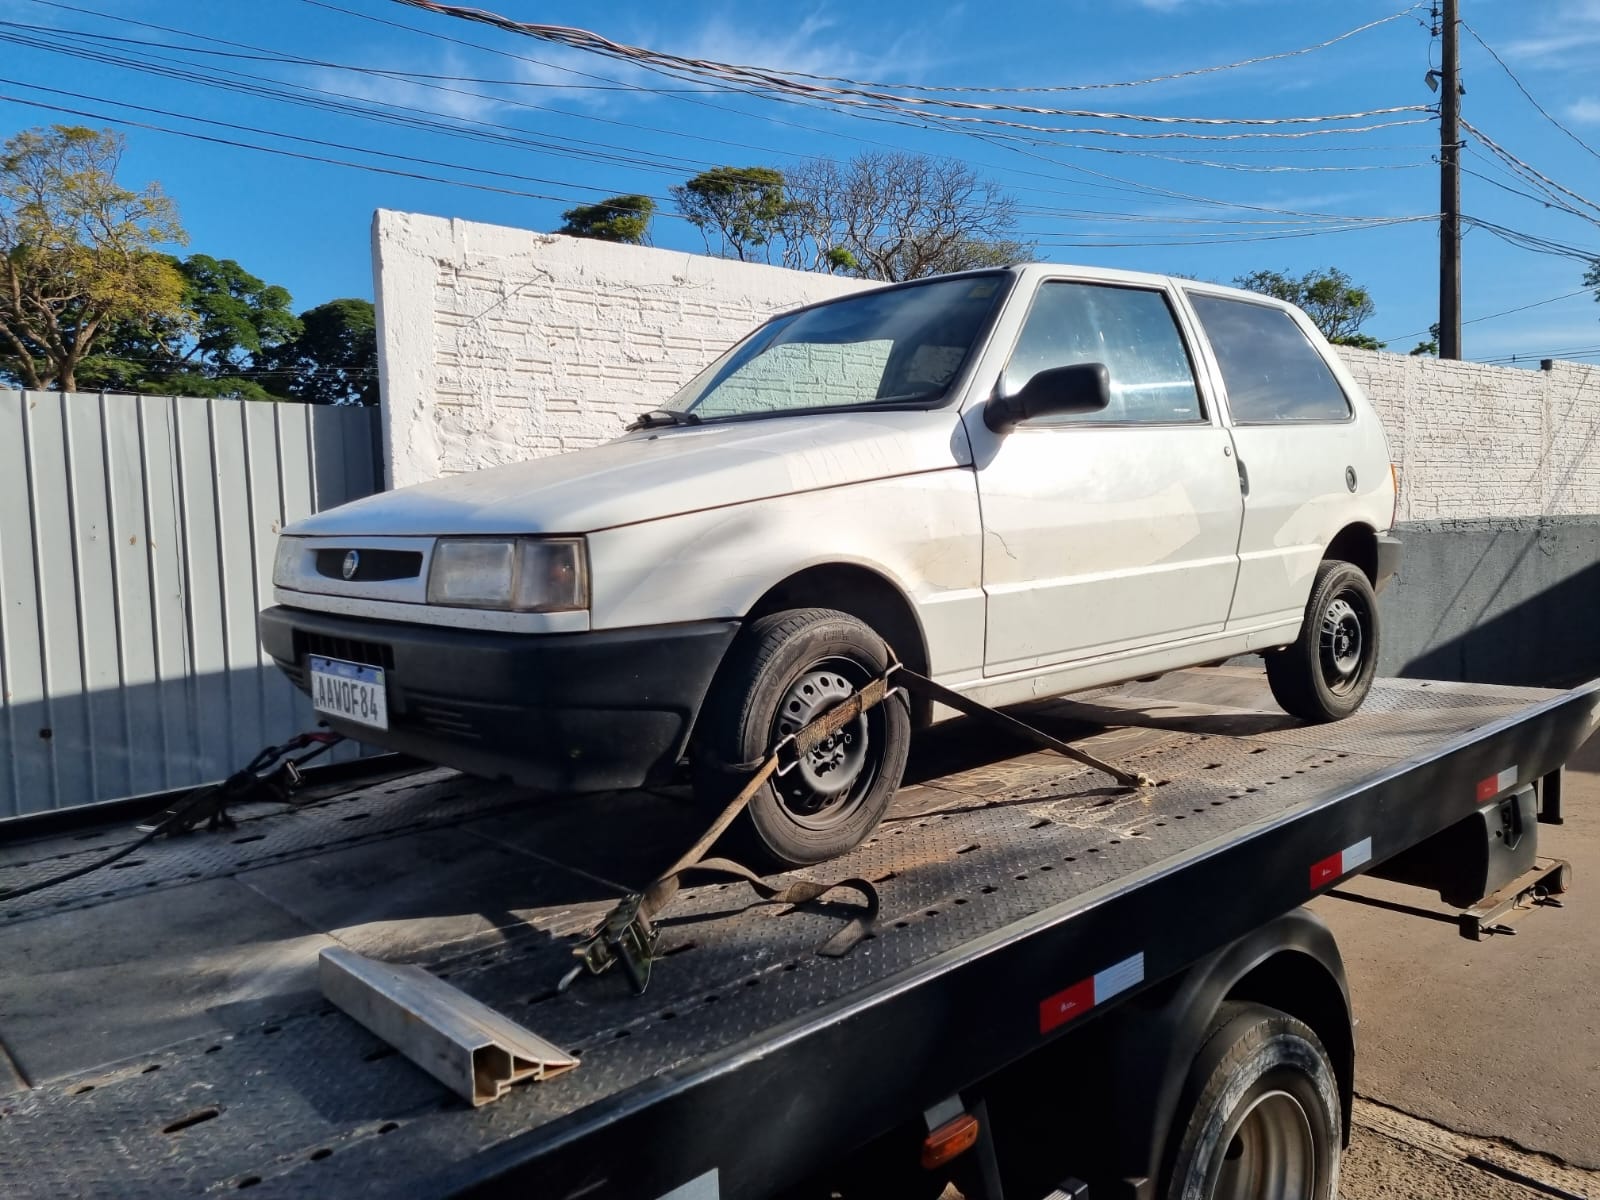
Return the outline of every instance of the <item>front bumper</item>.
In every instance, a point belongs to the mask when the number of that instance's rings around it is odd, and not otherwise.
[[[381,667],[385,673],[390,729],[381,731],[328,715],[328,726],[357,740],[486,777],[504,778],[545,791],[588,792],[633,787],[666,779],[680,759],[713,676],[739,625],[731,620],[625,630],[533,635],[456,629],[345,617],[277,606],[259,614],[261,644],[299,689],[308,691],[307,656],[311,654]]]
[[[1374,584],[1374,593],[1381,593],[1398,571],[1401,562],[1403,545],[1400,540],[1388,534],[1379,534],[1376,539],[1376,570]]]

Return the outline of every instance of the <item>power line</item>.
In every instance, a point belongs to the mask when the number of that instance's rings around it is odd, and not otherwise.
[[[872,90],[811,85],[779,73],[706,59],[691,58],[620,43],[584,29],[519,21],[492,12],[429,0],[390,0],[395,3],[444,16],[480,23],[522,36],[635,64],[672,77],[690,76],[727,81],[761,93],[772,91],[853,107],[883,108],[903,113],[913,110],[934,120],[987,124],[1044,133],[1076,133],[1081,131],[937,111],[950,108],[962,112],[999,112],[1093,120],[1182,125],[1225,126],[1269,126],[1325,124],[1429,110],[1425,105],[1397,105],[1343,113],[1280,117],[1198,117],[1061,108],[1044,106],[941,99]]]
[[[1587,287],[1512,308],[1464,320],[1463,325],[1479,323],[1522,312],[1579,296],[1600,293],[1600,287]],[[1387,336],[1379,340],[1386,342],[1399,342],[1431,332],[1431,328],[1398,335]]]
[[[167,134],[227,147],[250,150],[307,162],[350,168],[373,173],[425,182],[444,184],[516,197],[569,204],[586,202],[570,197],[530,192],[467,180],[456,180],[414,172],[249,143],[61,105],[0,93],[0,100],[43,110]],[[20,81],[0,80],[0,83],[14,84]],[[203,120],[203,118],[183,118],[191,120]]]
[[[410,126],[454,136],[469,136],[524,148],[532,148],[576,158],[613,161],[653,171],[682,171],[686,167],[665,161],[660,154],[652,154],[648,160],[637,157],[642,152],[630,147],[618,147],[586,140],[575,146],[552,145],[548,142],[530,142],[525,133],[515,127],[484,122],[471,122],[452,116],[442,121],[419,121],[394,115],[398,113],[424,114],[444,119],[447,115],[403,105],[380,103],[376,107],[390,111],[373,111],[374,102],[363,100],[362,104],[345,103],[357,99],[346,94],[249,76],[239,77],[237,72],[214,72],[203,74],[187,71],[168,71],[145,62],[132,61],[92,50],[63,48],[59,43],[53,45],[24,40],[21,44],[91,59],[130,69],[151,71],[205,86],[219,87],[289,103],[305,104],[365,119]],[[1343,214],[1309,213],[1258,205],[1247,205],[1158,188],[1064,163],[1056,164],[1106,183],[1092,182],[1088,186],[1099,188],[1113,187],[1119,190],[1134,190],[1158,199],[1203,204],[1228,210],[1261,212],[1273,219],[1265,221],[1235,217],[1164,217],[1159,214],[1112,213],[1090,209],[1066,209],[1025,206],[1025,210],[1044,217],[1087,219],[1103,222],[1162,224],[1206,224],[1216,226],[1242,226],[1247,228],[1214,232],[1199,240],[1182,241],[1156,241],[1152,244],[1201,244],[1229,240],[1255,240],[1291,236],[1310,236],[1323,231],[1338,232],[1359,228],[1371,228],[1399,222],[1389,218],[1369,218]],[[394,155],[344,143],[304,138],[270,129],[212,121],[166,110],[154,109],[103,98],[98,101],[187,122],[203,121],[215,127],[265,137],[281,137],[324,148],[365,155],[374,154],[407,164],[487,175],[494,178],[595,192],[639,190],[634,188],[620,189],[594,187],[561,180],[494,170],[481,170],[463,163],[445,161],[414,155]],[[258,53],[272,61],[308,64],[324,69],[361,71],[387,77],[398,73],[381,68],[364,68],[271,52],[242,43],[195,34],[201,40]],[[490,187],[408,171],[377,170],[383,173],[454,185],[475,186],[479,189],[568,203],[576,202],[571,196],[552,196],[500,187]],[[137,39],[125,39],[67,30],[50,31],[59,37],[88,37],[100,41],[133,42]],[[315,155],[297,155],[303,158],[356,169],[373,170],[372,164],[320,158]],[[1104,240],[1119,235],[1107,232],[1080,235],[1089,240],[1057,244],[1085,246],[1107,244]],[[135,127],[148,127],[177,136],[196,136],[190,131],[145,125],[123,118],[104,118]],[[272,153],[284,153],[278,149],[233,141],[226,138],[201,138],[223,144]],[[1136,239],[1112,243],[1118,245],[1150,244],[1168,234],[1120,235]],[[185,31],[146,22],[131,22],[136,25],[183,37],[192,36]],[[101,14],[73,5],[41,0],[53,7],[116,19],[112,14]],[[1294,229],[1288,221],[1327,222],[1324,228]],[[1059,236],[1055,231],[1025,231],[1020,236],[1040,238]],[[51,94],[77,99],[82,96],[57,89],[44,89]],[[1276,226],[1272,233],[1247,229],[1252,225]],[[217,75],[235,75],[245,82],[233,83]],[[514,136],[484,133],[486,129],[502,130]],[[1056,189],[1024,188],[1066,195]],[[558,112],[541,106],[520,104],[525,107]],[[292,88],[298,95],[284,95],[283,88]],[[1040,178],[1056,179],[1033,172],[1022,172]],[[194,48],[172,47],[192,53]],[[480,93],[464,93],[486,100]],[[341,11],[336,5],[318,5]],[[640,92],[657,90],[639,87]],[[609,150],[618,150],[622,154],[610,154]],[[23,83],[24,88],[38,86]],[[446,80],[459,77],[440,76]]]
[[[1600,205],[1561,185],[1500,146],[1469,122],[1462,120],[1460,126],[1476,137],[1497,157],[1525,176],[1572,199],[1600,215]]]
[[[0,93],[1,100],[240,149],[247,149],[296,159],[422,181],[567,204],[588,202],[574,198],[434,175],[262,145]],[[368,154],[417,165],[479,173],[515,181],[604,193],[615,189],[470,167],[462,164],[389,153],[281,132],[187,115],[121,101],[100,101],[140,112],[260,136],[281,138],[326,149]],[[1200,239],[1157,240],[1171,235],[1136,235],[1128,240],[1108,243],[1099,241],[1059,242],[1054,245],[1084,247],[1099,245],[1183,245],[1272,240],[1402,223],[1420,218],[1347,218],[1342,225],[1299,230],[1292,229],[1263,232],[1241,230],[1217,232]],[[71,98],[77,94],[16,81],[0,80],[4,83]],[[666,212],[667,216],[683,220],[681,214]],[[1116,214],[1092,214],[1109,218]]]
[[[1600,357],[1600,346],[1583,347],[1533,353],[1520,352],[1478,360],[1486,365],[1508,365],[1523,361],[1541,361],[1545,359],[1571,360]]]
[[[77,49],[62,40],[75,35],[75,31],[62,30],[54,41],[46,43],[11,35],[10,40],[43,49],[135,70],[151,72],[207,86],[224,88],[295,104],[309,104],[314,107],[392,124],[404,124],[436,132],[475,137],[525,148],[531,147],[572,157],[602,159],[658,171],[679,172],[707,164],[680,159],[675,163],[663,161],[660,155],[653,155],[653,161],[636,157],[640,152],[631,147],[616,147],[586,139],[571,147],[550,144],[546,141],[529,140],[524,132],[515,127],[449,116],[445,123],[397,118],[386,112],[373,112],[370,101],[363,99],[361,105],[339,102],[357,99],[348,94],[275,81],[259,82],[253,77],[241,77],[245,82],[235,83],[228,80],[181,70],[174,72],[147,62],[131,61],[98,51]],[[1290,210],[1275,210],[1257,206],[1240,206],[1231,202],[1173,192],[1172,197],[1191,203],[1200,203],[1227,208],[1245,208],[1288,216],[1345,221],[1354,219],[1344,214],[1305,214]],[[445,118],[447,114],[384,102],[382,108],[410,114]],[[1068,216],[1098,216],[1108,219],[1118,219],[1118,215],[1074,210]],[[1104,179],[1115,180],[1116,176],[1107,176],[1068,164],[1058,164],[1080,173],[1088,173]],[[1055,189],[1026,186],[1022,189],[1058,194],[1073,194]],[[1129,183],[1139,190],[1161,197],[1162,190]],[[516,136],[485,135],[483,129],[503,130]],[[347,68],[342,64],[320,64],[330,68],[360,70],[363,68]],[[260,51],[261,47],[249,47],[244,43],[230,42],[226,44]],[[550,111],[541,106],[509,101],[520,106]],[[293,88],[297,95],[285,95],[281,88]],[[183,33],[165,26],[158,26],[164,32]],[[1056,179],[1033,172],[1020,172],[1042,178]],[[1056,210],[1037,209],[1049,215],[1057,215]],[[1107,184],[1091,183],[1091,187],[1104,188]],[[608,154],[606,150],[619,150],[621,154]],[[237,75],[237,73],[223,71],[221,75]],[[267,84],[277,82],[277,90]],[[87,11],[68,5],[74,11]],[[1220,217],[1216,223],[1225,223]],[[139,22],[147,27],[151,23]]]
[[[1600,159],[1600,152],[1593,148],[1540,104],[1494,48],[1469,24],[1464,21],[1460,24],[1496,62],[1531,105],[1548,121],[1593,157]]]
[[[1559,257],[1569,258],[1585,264],[1600,262],[1600,249],[1585,249],[1569,245],[1538,235],[1530,234],[1479,218],[1463,215],[1463,224],[1482,229],[1496,237],[1520,248]]]
[[[1462,172],[1518,197],[1529,200],[1546,208],[1552,208],[1588,220],[1588,215],[1552,195],[1546,194],[1538,194],[1515,187],[1480,172],[1463,167]],[[1491,163],[1496,161],[1486,156],[1475,154],[1475,157]],[[1512,177],[1520,179],[1520,175]]]

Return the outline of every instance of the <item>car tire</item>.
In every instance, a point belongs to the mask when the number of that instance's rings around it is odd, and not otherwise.
[[[726,805],[749,777],[746,769],[766,759],[783,736],[818,716],[887,670],[892,658],[882,638],[861,620],[840,611],[811,608],[776,612],[755,619],[739,634],[716,678],[696,730],[695,793],[711,811]],[[902,778],[910,740],[910,716],[903,696],[893,696],[863,715],[784,776],[774,776],[761,786],[723,840],[723,850],[755,869],[778,869],[813,864],[845,854],[867,838],[883,816]]]
[[[1223,1003],[1191,1067],[1173,1131],[1180,1133],[1161,1194],[1168,1200],[1218,1200],[1238,1196],[1272,1200],[1336,1200],[1343,1139],[1339,1083],[1325,1049],[1313,1030],[1287,1013],[1256,1003]]]
[[[1340,720],[1356,712],[1369,693],[1376,673],[1380,641],[1377,601],[1370,582],[1362,569],[1345,561],[1327,560],[1318,567],[1296,643],[1265,655],[1267,675],[1273,696],[1285,711],[1308,722],[1319,723]]]

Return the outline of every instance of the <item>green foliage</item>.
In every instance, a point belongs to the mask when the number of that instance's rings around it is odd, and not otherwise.
[[[281,286],[267,284],[234,262],[197,253],[185,260],[168,259],[184,281],[180,313],[173,315],[150,315],[118,321],[108,326],[97,353],[86,359],[78,372],[83,386],[107,391],[272,398],[265,388],[248,378],[262,358],[299,335],[301,326],[293,313],[290,293]],[[223,391],[213,385],[227,383]]]
[[[1594,300],[1600,304],[1600,260],[1593,260],[1583,278],[1583,286],[1595,289]]]
[[[291,399],[314,404],[377,404],[379,398],[375,311],[371,301],[346,297],[328,302],[300,314],[301,332],[297,337],[265,355],[261,380],[272,390]]]
[[[116,132],[58,125],[20,132],[7,140],[0,155],[0,368],[26,387],[76,389],[78,369],[111,325],[119,322],[175,320],[181,316],[185,281],[168,256],[154,252],[154,246],[186,240],[173,205],[155,183],[135,192],[116,181],[126,140]]]
[[[795,204],[787,197],[783,173],[770,167],[742,167],[722,166],[704,172],[669,189],[682,215],[702,233],[709,251],[715,235],[718,254],[748,261],[783,236],[785,220],[795,211]]]
[[[194,340],[197,353],[218,374],[244,369],[249,361],[300,335],[301,321],[292,313],[290,292],[278,285],[269,285],[243,269],[237,262],[198,254],[187,259],[180,267],[186,281],[184,307],[195,316]]]
[[[631,194],[611,197],[595,205],[578,206],[562,212],[564,224],[556,232],[569,236],[636,245],[647,245],[649,225],[656,209],[655,201],[648,196]]]
[[[1429,338],[1419,342],[1412,350],[1408,352],[1410,356],[1432,356],[1437,357],[1439,349],[1440,324],[1436,322],[1429,327]]]
[[[1309,272],[1297,278],[1276,271],[1260,270],[1235,278],[1235,286],[1275,297],[1301,307],[1330,343],[1370,349],[1382,349],[1384,344],[1360,332],[1360,326],[1375,313],[1375,305],[1366,289],[1356,286],[1348,275],[1336,268],[1323,272]]]

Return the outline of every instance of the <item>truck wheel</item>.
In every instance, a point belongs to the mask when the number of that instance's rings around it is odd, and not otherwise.
[[[1356,711],[1369,693],[1376,671],[1379,647],[1379,631],[1376,598],[1364,571],[1350,563],[1329,559],[1318,567],[1298,639],[1290,647],[1264,655],[1272,694],[1284,711],[1312,723],[1341,720]]]
[[[1338,1083],[1324,1047],[1311,1028],[1284,1012],[1257,1004],[1230,1002],[1223,1004],[1190,1071],[1179,1119],[1185,1122],[1164,1193],[1168,1200],[1336,1200],[1343,1137]]]
[[[697,731],[696,794],[715,808],[728,803],[746,778],[723,765],[762,762],[781,739],[827,711],[886,670],[891,660],[883,639],[857,618],[838,611],[811,608],[782,611],[755,619],[741,632],[715,682]],[[910,737],[909,713],[902,697],[894,697],[858,718],[786,774],[764,783],[728,836],[728,849],[752,867],[777,869],[812,864],[842,855],[860,844],[878,824],[902,778]]]

